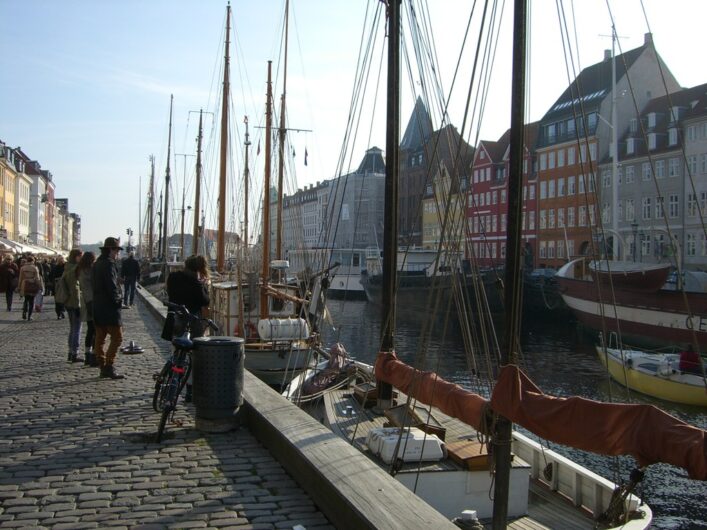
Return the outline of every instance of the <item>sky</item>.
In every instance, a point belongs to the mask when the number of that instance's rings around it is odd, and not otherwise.
[[[151,155],[155,158],[155,195],[162,193],[167,162],[170,95],[174,95],[170,168],[171,177],[168,232],[177,232],[184,197],[186,231],[190,233],[198,112],[204,109],[204,212],[207,228],[215,228],[218,127],[226,2],[211,0],[0,0],[0,140],[12,147],[19,147],[53,175],[57,197],[68,197],[70,211],[82,216],[82,244],[93,244],[111,235],[126,240],[126,229],[144,230]],[[379,7],[379,0],[290,0],[287,83],[288,171],[285,193],[336,176],[344,137],[365,19]],[[703,0],[577,0],[560,3],[572,29],[572,45],[581,68],[602,60],[605,48],[611,48],[611,11],[622,52],[640,46],[649,27],[659,53],[682,86],[688,87],[707,82],[707,68],[699,56],[704,48],[704,22],[707,18],[707,3]],[[282,35],[285,0],[232,1],[231,62],[231,121],[233,160],[229,165],[230,193],[226,208],[239,231],[243,188],[235,183],[243,171],[244,115],[249,118],[251,176],[263,174],[263,134],[267,60],[273,60],[274,98],[278,106],[282,89]],[[528,121],[539,120],[569,83],[555,0],[531,1]],[[506,3],[483,121],[466,127],[476,130],[470,139],[498,140],[510,123],[510,41],[511,1]],[[474,1],[436,0],[428,4],[442,83],[450,84],[467,20]],[[381,120],[361,125],[347,159],[354,168],[370,146],[386,147]],[[410,88],[401,103],[403,128],[415,103]],[[366,84],[369,94],[383,93],[375,66]],[[450,104],[450,122],[461,128],[461,104]],[[257,217],[257,206],[250,205],[252,219]],[[259,194],[254,184],[250,196]],[[411,87],[421,82],[413,77]]]

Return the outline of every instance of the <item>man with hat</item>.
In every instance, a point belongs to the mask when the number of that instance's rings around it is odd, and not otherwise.
[[[100,369],[100,378],[122,379],[125,377],[116,373],[113,366],[117,351],[122,341],[122,330],[121,309],[123,300],[116,260],[122,248],[118,239],[109,236],[100,248],[101,254],[97,259],[92,270],[93,304],[93,319],[96,333],[94,350]],[[108,348],[104,351],[104,345],[107,337],[110,337]]]

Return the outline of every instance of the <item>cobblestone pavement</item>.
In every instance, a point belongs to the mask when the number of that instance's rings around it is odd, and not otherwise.
[[[67,362],[68,320],[57,320],[51,297],[41,314],[35,314],[32,321],[22,321],[18,296],[12,312],[5,311],[4,302],[0,310],[0,527],[55,528],[189,528],[208,527],[231,528],[331,528],[325,516],[245,427],[227,434],[203,434],[195,431],[191,405],[181,406],[176,415],[183,425],[168,425],[163,444],[151,443],[160,418],[152,409],[152,374],[162,366],[169,345],[159,338],[160,329],[142,304],[124,311],[124,345],[133,340],[146,351],[138,355],[119,354],[115,367],[127,379],[114,381],[97,377],[99,370]]]

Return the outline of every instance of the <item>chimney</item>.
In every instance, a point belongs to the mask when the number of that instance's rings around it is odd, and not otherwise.
[[[611,59],[612,58],[612,54],[610,49],[605,49],[604,54],[604,61],[607,61]]]
[[[653,44],[653,42],[652,33],[649,32],[644,34],[644,45]]]

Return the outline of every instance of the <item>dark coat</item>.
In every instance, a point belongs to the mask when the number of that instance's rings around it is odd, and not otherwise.
[[[140,266],[137,260],[133,257],[130,256],[122,262],[121,271],[121,277],[126,278],[134,278],[139,279],[140,275]]]
[[[93,318],[95,326],[122,325],[121,315],[122,299],[122,290],[118,281],[118,273],[117,266],[114,260],[107,255],[102,254],[96,261],[92,270],[93,304]]]
[[[168,275],[166,287],[169,301],[173,303],[183,305],[194,315],[201,315],[201,308],[210,306],[210,300],[206,284],[198,279],[194,273],[186,271],[176,271]],[[175,325],[173,314],[169,313],[163,328],[162,338],[169,341],[175,335],[180,335],[183,330],[179,324]],[[191,329],[191,337],[198,337],[204,334],[203,324],[199,323],[193,323]]]
[[[15,291],[19,281],[19,270],[17,266],[14,262],[7,262],[3,261],[0,265],[0,293],[3,293],[9,290]]]

